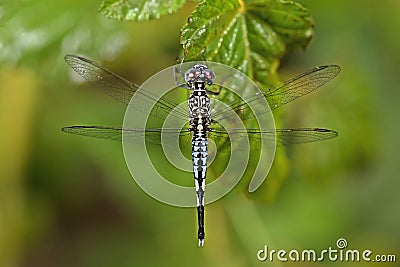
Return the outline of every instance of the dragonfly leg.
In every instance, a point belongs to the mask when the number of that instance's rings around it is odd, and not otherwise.
[[[212,95],[218,96],[221,92],[225,82],[228,77],[224,77],[222,80],[220,85],[216,91],[214,91],[206,89],[207,93],[211,94]]]
[[[219,95],[223,86],[222,85],[220,86],[219,87],[217,91],[207,90],[206,90],[208,94],[214,95],[217,96]]]
[[[205,56],[206,50],[206,46],[201,53],[202,57],[204,62],[208,69],[208,64]]]

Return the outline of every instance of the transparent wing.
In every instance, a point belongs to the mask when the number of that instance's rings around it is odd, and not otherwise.
[[[326,65],[322,66],[316,67],[308,71],[285,82],[279,84],[274,87],[242,99],[233,103],[227,107],[216,111],[213,115],[213,119],[217,121],[231,117],[232,113],[228,109],[234,110],[242,120],[245,120],[253,117],[255,115],[251,112],[251,108],[257,108],[257,110],[263,110],[266,112],[282,106],[294,100],[315,90],[328,82],[338,75],[340,71],[340,67],[337,65]],[[269,104],[269,108],[265,106],[264,97]]]
[[[66,55],[65,58],[66,63],[76,72],[85,79],[97,87],[104,90],[108,95],[121,102],[128,105],[134,93],[144,103],[148,105],[149,103],[155,106],[149,115],[161,119],[165,119],[167,115],[171,113],[171,115],[181,119],[187,120],[187,112],[184,108],[178,107],[176,103],[168,99],[159,99],[159,97],[150,91],[139,87],[139,86],[104,68],[98,64],[88,59],[79,56],[71,55]],[[144,109],[139,104],[133,108],[143,111]],[[141,101],[135,101],[136,104]]]
[[[336,131],[327,129],[319,128],[308,128],[286,129],[263,130],[257,129],[230,129],[226,130],[221,128],[215,128],[210,132],[209,137],[213,139],[216,143],[218,147],[226,144],[221,140],[226,140],[229,135],[229,139],[236,138],[249,138],[251,142],[251,140],[257,140],[262,138],[273,140],[275,137],[277,144],[288,145],[295,144],[308,143],[326,140],[331,139],[338,136],[338,133]]]
[[[179,134],[179,138],[186,141],[187,139],[191,137],[190,131],[187,129],[171,128],[162,128],[130,129],[126,129],[103,126],[71,126],[62,128],[62,131],[73,134],[104,139],[116,140],[117,141],[122,141],[122,135],[124,135],[124,140],[134,142],[140,142],[145,138],[146,142],[154,144],[161,144],[161,135],[163,135],[163,138],[171,138],[175,137]]]
[[[209,137],[213,140],[217,147],[217,151],[224,151],[227,147],[231,139],[249,138],[250,141],[260,140],[261,138],[272,141],[275,139],[277,144],[286,145],[308,143],[331,139],[338,136],[337,132],[333,130],[318,128],[279,129],[271,130],[249,129],[230,129],[227,131],[222,128],[215,128],[209,133]],[[135,129],[126,129],[102,126],[72,126],[62,128],[62,131],[73,134],[111,140],[122,141],[122,135],[124,135],[124,140],[132,142],[140,142],[145,138],[146,142],[153,144],[161,144],[161,135],[163,135],[163,140],[168,140],[168,138],[173,138],[178,135],[182,143],[186,144],[190,144],[191,134],[188,129],[170,128],[163,129],[159,128]]]

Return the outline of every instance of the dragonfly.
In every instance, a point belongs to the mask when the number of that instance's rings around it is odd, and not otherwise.
[[[232,109],[238,117],[244,121],[255,115],[250,110],[252,106],[264,104],[266,99],[270,108],[265,107],[266,111],[274,110],[292,101],[317,89],[337,76],[340,71],[339,65],[329,65],[319,66],[273,87],[253,94],[214,109],[209,97],[216,93],[207,89],[214,84],[216,76],[213,70],[208,67],[207,62],[203,64],[196,63],[184,73],[180,69],[180,75],[184,78],[184,83],[176,86],[188,90],[187,109],[177,108],[178,104],[168,98],[158,98],[153,92],[125,79],[91,60],[80,56],[72,55],[66,55],[65,60],[68,65],[83,78],[115,99],[128,106],[134,94],[141,101],[155,104],[149,115],[155,118],[164,119],[172,113],[177,117],[188,122],[188,127],[167,129],[163,128],[134,128],[130,129],[104,126],[70,126],[62,128],[62,131],[73,134],[106,139],[121,140],[123,135],[134,139],[139,139],[145,136],[147,140],[159,142],[161,134],[172,134],[191,137],[192,161],[196,195],[198,226],[197,238],[199,247],[204,247],[205,230],[204,225],[204,201],[209,139],[213,139],[217,145],[219,140],[227,136],[246,136],[250,139],[273,138],[279,143],[286,145],[313,142],[331,139],[339,135],[337,131],[323,128],[295,128],[275,129],[241,128],[226,129],[222,127],[219,121],[230,116]],[[140,104],[132,108],[141,109]]]

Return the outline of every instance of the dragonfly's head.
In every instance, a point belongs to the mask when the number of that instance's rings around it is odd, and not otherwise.
[[[205,65],[200,64],[196,64],[190,69],[185,73],[185,80],[188,84],[192,84],[196,82],[204,82],[208,84],[209,85],[213,84],[214,80],[215,80],[215,76],[214,72]]]

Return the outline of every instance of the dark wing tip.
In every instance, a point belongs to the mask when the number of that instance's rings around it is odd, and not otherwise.
[[[61,131],[69,133],[67,132],[70,132],[70,129],[74,127],[75,126],[66,126],[68,127],[63,127],[62,126]]]
[[[314,69],[314,70],[329,69],[332,74],[332,78],[336,77],[340,72],[341,71],[341,67],[339,65],[333,64],[330,64],[326,65],[322,65],[315,68]]]
[[[78,60],[88,63],[92,64],[95,63],[90,60],[86,58],[80,56],[69,54],[68,54],[64,56],[64,60],[66,61],[68,65],[72,65],[70,63],[75,61]]]
[[[338,133],[334,130],[323,128],[313,128],[314,131],[323,132],[333,132]]]
[[[68,54],[64,56],[64,60],[68,63],[72,61],[73,59],[78,57],[78,58],[80,57],[70,54]]]
[[[331,138],[334,138],[338,136],[340,134],[337,131],[328,129],[320,128],[314,128],[314,131],[317,132],[326,133],[330,133]]]
[[[64,59],[67,64],[72,68],[73,68],[73,62],[76,60],[77,56],[69,54],[68,54],[64,56]]]
[[[68,133],[73,133],[74,131],[75,130],[85,128],[85,126],[65,126],[67,127],[63,127],[62,126],[61,131]]]

